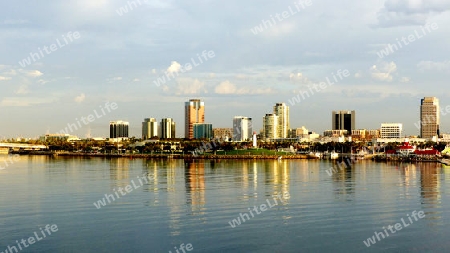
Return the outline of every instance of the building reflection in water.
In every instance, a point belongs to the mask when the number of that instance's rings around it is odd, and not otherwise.
[[[187,204],[191,206],[192,211],[194,215],[204,214],[205,206],[206,202],[205,197],[205,165],[204,161],[185,161],[185,178],[186,196],[186,200]]]
[[[283,195],[283,193],[288,192],[290,195],[290,190],[289,186],[290,182],[290,170],[288,164],[289,160],[279,160],[281,161],[276,160],[272,161],[268,160],[263,162],[264,170],[265,181],[264,185],[272,187],[270,189],[266,189],[265,194],[265,198],[271,198],[279,194]],[[289,202],[289,199],[287,199],[281,204],[285,204]]]
[[[130,161],[129,159],[117,158],[112,158],[110,161],[110,177],[112,185],[112,188],[114,188],[118,191],[118,187],[125,187],[130,184],[129,180],[125,180],[125,179],[129,179],[129,171]]]
[[[332,175],[333,184],[334,188],[334,192],[337,198],[341,199],[345,199],[347,201],[351,201],[354,199],[355,187],[355,166],[361,166],[363,165],[357,162],[354,163],[348,160],[344,160],[346,163],[337,161],[330,165],[335,169]]]
[[[397,166],[397,169],[399,169],[400,173],[403,177],[402,176],[403,181],[401,183],[405,190],[408,190],[417,185],[417,173],[418,169],[416,165],[417,164],[412,164],[408,163],[410,164],[401,164]],[[410,195],[412,193],[406,192],[404,193]]]
[[[421,190],[420,192],[422,205],[425,211],[426,219],[433,220],[437,220],[441,219],[441,212],[435,210],[441,209],[441,187],[440,183],[441,177],[441,165],[437,163],[422,163],[418,165],[420,172],[420,186]],[[438,221],[433,224],[438,226]]]

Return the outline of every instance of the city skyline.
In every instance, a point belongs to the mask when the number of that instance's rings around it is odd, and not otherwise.
[[[120,16],[116,11],[125,5],[123,1],[115,0],[107,1],[71,0],[62,5],[34,4],[31,9],[29,4],[20,1],[12,2],[1,9],[0,30],[4,36],[0,49],[3,57],[0,63],[0,119],[1,137],[36,137],[42,134],[58,132],[72,122],[96,111],[101,115],[101,106],[107,101],[118,103],[117,109],[71,133],[80,136],[108,136],[105,126],[110,120],[122,119],[130,122],[130,135],[141,136],[140,122],[145,118],[152,117],[160,119],[170,117],[179,124],[178,136],[182,137],[184,117],[179,105],[191,97],[198,97],[208,104],[208,121],[219,127],[230,127],[229,119],[237,115],[245,115],[256,119],[267,113],[274,102],[283,102],[290,107],[292,127],[303,126],[320,133],[329,128],[328,116],[330,111],[341,108],[355,109],[358,113],[357,128],[377,128],[381,122],[402,122],[404,134],[418,134],[415,124],[418,120],[417,100],[430,96],[439,97],[441,108],[450,105],[450,93],[446,90],[450,72],[450,57],[447,51],[450,17],[444,14],[450,9],[450,5],[439,2],[376,0],[338,3],[328,0],[318,2],[312,1],[290,18],[273,23],[270,17],[294,6],[292,1],[263,2],[257,5],[248,2],[234,1],[215,3],[195,0],[187,3],[151,0]],[[441,133],[450,132],[450,117],[442,116],[440,127]],[[22,62],[31,55],[39,55],[27,65]],[[171,78],[158,86],[154,82],[166,76]],[[255,119],[254,129],[262,129],[262,122]],[[349,7],[357,14],[348,16]],[[232,8],[243,11],[239,13],[228,11]],[[299,100],[292,100],[300,94]]]
[[[156,137],[165,138],[173,138],[165,136],[174,136],[175,132],[175,122],[173,118],[169,118],[162,118],[160,123],[158,123],[156,118],[144,118],[144,120],[139,127],[140,134],[129,134],[129,137],[136,137],[144,139],[150,139],[143,133],[157,132]],[[427,115],[424,116],[418,115],[419,118],[415,124],[418,132],[411,134],[405,133],[403,129],[403,123],[393,123],[381,122],[376,126],[369,128],[355,128],[356,122],[355,115],[357,110],[346,111],[340,110],[342,111],[332,111],[332,128],[326,128],[325,126],[322,132],[309,128],[312,131],[322,135],[325,131],[336,130],[340,129],[334,129],[335,121],[335,116],[340,115],[345,116],[346,114],[351,115],[351,124],[352,130],[381,130],[384,124],[401,124],[401,136],[420,136],[421,129],[418,127],[424,122],[430,125],[431,116]],[[272,113],[266,113],[261,122],[262,127],[258,129],[252,128],[254,132],[265,134],[264,123],[267,116],[276,117],[277,122],[273,129],[278,135],[282,129],[283,129],[279,123],[279,117],[275,112],[279,110],[287,115],[283,116],[287,119],[287,125],[289,125],[290,118],[289,111],[289,106],[283,103],[276,102]],[[449,113],[449,107],[439,109],[439,99],[435,97],[427,97],[420,99],[420,109],[424,100],[430,103],[437,103],[437,108],[432,108],[434,112],[438,111],[445,116],[445,115]],[[198,102],[201,110],[198,116],[204,119],[205,115],[204,109],[205,104],[201,99],[195,98],[197,99],[191,99],[187,102],[184,102],[185,108],[184,107],[185,115],[189,111],[188,107],[192,107],[192,103]],[[251,129],[254,124],[250,117],[234,116],[228,126],[218,126],[214,123],[208,123],[204,122],[200,124],[212,124],[213,129],[223,129],[228,128],[233,130],[235,128],[234,121],[237,118],[247,118],[251,120],[250,127]],[[110,127],[112,122],[124,122],[127,124],[127,128],[134,129],[128,121],[120,120],[115,120],[113,121],[109,121]],[[302,125],[303,126],[291,126],[287,129],[289,134],[290,130],[295,130],[306,126]],[[162,126],[166,120],[169,125],[165,128],[167,133],[163,135],[163,130]],[[181,134],[177,133],[174,138],[186,138],[185,133]],[[66,133],[73,135],[75,131],[67,131],[63,132],[55,132],[58,133]],[[92,137],[108,137],[106,136],[89,136]],[[111,128],[107,135],[111,136]],[[184,121],[186,126],[187,120],[185,117]],[[447,134],[447,132],[441,132],[441,134]],[[275,121],[273,117],[270,121]],[[48,134],[55,134],[53,133],[45,133]],[[280,107],[287,109],[280,109]],[[342,121],[340,124],[344,124]],[[437,128],[439,129],[439,124]]]

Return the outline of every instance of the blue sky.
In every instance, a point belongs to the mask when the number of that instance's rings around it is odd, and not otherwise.
[[[113,0],[79,0],[55,1],[44,0],[40,1],[4,1],[0,9],[0,87],[0,137],[31,137],[58,132],[81,117],[86,117],[108,101],[117,103],[118,108],[73,132],[80,137],[108,135],[110,120],[126,120],[130,122],[131,135],[140,136],[142,119],[149,117],[158,118],[173,117],[177,124],[177,136],[184,136],[184,102],[191,98],[201,98],[206,104],[206,121],[217,127],[232,127],[232,117],[239,115],[252,117],[257,131],[262,127],[262,118],[278,102],[288,103],[292,97],[329,78],[339,70],[349,70],[350,76],[309,96],[290,108],[291,127],[305,127],[319,133],[331,127],[331,110],[356,110],[356,128],[377,129],[382,122],[403,122],[406,134],[419,134],[414,124],[418,122],[420,97],[438,96],[442,108],[450,104],[448,85],[450,71],[449,46],[450,2],[433,0],[383,0],[349,1],[313,0],[303,3],[304,8],[295,9],[296,5],[301,6],[301,1],[234,1],[194,0],[190,1],[152,0],[129,1]],[[409,35],[412,40],[380,58],[379,51]],[[450,117],[449,114],[441,117],[441,132],[450,132]],[[40,50],[44,53],[29,65],[18,63]],[[153,83],[167,72],[175,77],[159,86]],[[198,56],[205,52],[214,52],[214,56],[199,63]],[[193,61],[197,64],[181,74],[180,67]],[[49,48],[54,43],[53,50],[42,51],[45,46]],[[260,31],[255,35],[255,26],[260,26]],[[80,38],[72,38],[77,31]]]

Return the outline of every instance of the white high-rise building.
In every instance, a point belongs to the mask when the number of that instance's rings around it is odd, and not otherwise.
[[[381,133],[381,138],[401,138],[402,136],[402,123],[382,123],[381,126],[380,135]]]
[[[251,139],[252,137],[252,119],[247,117],[241,116],[235,116],[233,120],[233,141],[247,141]]]
[[[263,118],[263,137],[266,139],[275,139],[279,138],[278,133],[278,125],[279,119],[278,121],[278,116],[274,114],[266,114]]]
[[[175,133],[176,128],[174,120],[171,118],[163,118],[161,121],[161,139],[165,139],[176,138],[175,135],[176,131]]]
[[[277,128],[277,138],[288,138],[289,136],[290,125],[289,116],[289,106],[288,106],[284,103],[276,103],[276,104],[273,109],[275,116],[276,114],[278,119]]]
[[[146,118],[145,118],[143,123],[142,121],[142,139],[145,140],[149,139],[156,136],[157,138],[158,134],[158,124],[155,118]]]

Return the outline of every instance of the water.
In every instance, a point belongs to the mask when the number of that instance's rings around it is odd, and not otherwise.
[[[19,160],[0,170],[0,252],[7,252],[8,246],[17,246],[16,240],[27,239],[46,225],[56,224],[59,230],[19,252],[170,252],[183,252],[179,246],[190,244],[194,250],[185,252],[390,252],[444,252],[450,249],[446,235],[450,234],[449,192],[450,170],[433,163],[391,164],[362,161],[353,165],[351,169],[342,169],[330,176],[326,171],[332,166],[332,162],[299,160],[291,161],[246,161],[232,160],[186,162],[182,160],[167,160],[80,158],[55,158],[43,156],[21,156]],[[362,242],[389,225],[400,223],[402,218],[409,225],[368,247]],[[93,205],[107,194],[115,194],[119,188],[132,185],[132,181],[139,187],[98,209]],[[415,211],[424,211],[425,217],[411,223],[407,219]],[[233,228],[229,222],[241,215],[250,218]],[[285,194],[275,205],[274,195]],[[148,183],[138,179],[148,173]],[[261,211],[261,204],[266,204],[267,210]],[[0,159],[0,166],[6,158],[4,154]],[[258,205],[259,214],[252,210]]]

